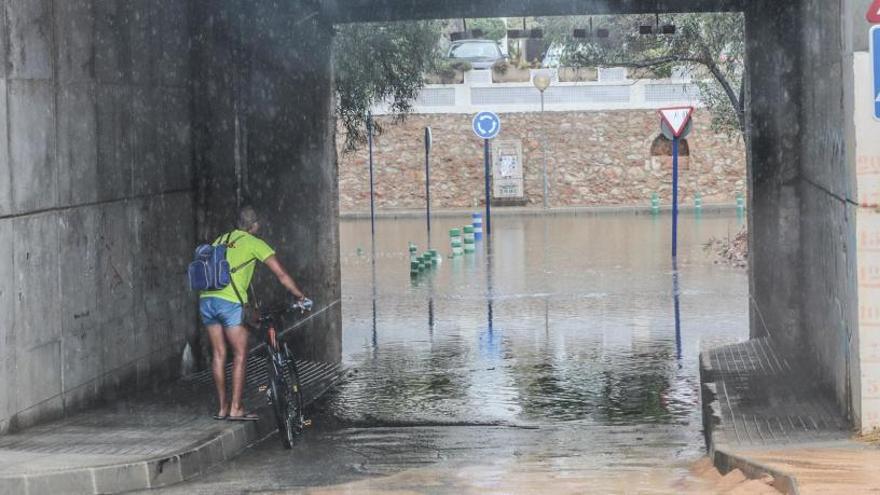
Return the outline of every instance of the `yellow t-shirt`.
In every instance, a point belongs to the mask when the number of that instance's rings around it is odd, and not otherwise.
[[[220,290],[201,291],[200,298],[213,297],[219,298],[233,303],[248,302],[248,290],[257,262],[263,262],[276,252],[262,240],[246,232],[239,230],[234,230],[229,238],[230,243],[227,249],[226,259],[229,263],[231,271],[236,270],[231,275],[235,288],[232,283]],[[212,245],[217,245],[226,241],[227,234],[222,234]],[[241,302],[235,293],[236,288],[241,298]]]

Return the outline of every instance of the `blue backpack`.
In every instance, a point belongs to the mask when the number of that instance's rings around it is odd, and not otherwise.
[[[226,237],[225,241],[215,244],[202,244],[197,247],[194,253],[194,259],[189,265],[187,273],[190,289],[195,291],[212,290],[220,290],[232,284],[237,296],[241,299],[237,289],[234,285],[231,275],[254,260],[249,261],[237,267],[231,268],[226,256],[228,248],[242,237],[237,238],[230,243],[231,231]]]

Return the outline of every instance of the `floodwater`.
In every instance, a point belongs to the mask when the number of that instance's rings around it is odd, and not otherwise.
[[[426,247],[424,219],[379,219],[373,263],[369,220],[341,222],[343,361],[352,374],[313,414],[314,425],[294,450],[286,452],[273,437],[212,474],[169,491],[183,494],[255,491],[326,494],[383,493],[708,493],[716,491],[692,472],[691,466],[704,455],[699,396],[698,354],[706,348],[746,340],[748,332],[748,285],[745,271],[717,264],[701,247],[711,237],[734,235],[742,225],[735,215],[681,215],[678,272],[673,269],[670,252],[670,217],[623,215],[494,218],[492,242],[477,243],[477,254],[450,259],[448,229],[470,218],[439,218],[433,222],[433,244],[445,257],[431,272],[412,278],[409,272],[408,241]]]
[[[736,216],[703,216],[698,219],[692,215],[682,215],[678,267],[680,325],[676,325],[669,217],[627,215],[495,218],[492,242],[477,243],[477,254],[450,259],[448,229],[467,219],[438,219],[432,225],[433,246],[446,256],[437,268],[414,279],[409,275],[408,240],[425,249],[425,220],[378,220],[375,273],[371,262],[370,221],[342,222],[344,362],[358,372],[342,388],[333,404],[337,415],[355,422],[370,420],[394,423],[562,423],[576,421],[599,425],[679,425],[687,436],[699,431],[698,354],[704,348],[745,340],[748,330],[748,289],[746,272],[716,264],[701,246],[709,237],[735,234],[741,226]]]

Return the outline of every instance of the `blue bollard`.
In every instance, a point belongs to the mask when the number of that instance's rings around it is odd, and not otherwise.
[[[474,231],[474,240],[481,240],[483,236],[483,218],[481,213],[472,213],[472,223]]]

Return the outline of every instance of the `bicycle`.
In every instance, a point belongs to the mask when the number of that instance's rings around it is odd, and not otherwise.
[[[268,383],[266,390],[268,403],[274,414],[283,446],[287,449],[292,449],[296,439],[310,422],[303,417],[304,406],[299,376],[294,359],[287,343],[280,341],[277,331],[277,320],[285,314],[298,311],[302,314],[312,309],[313,302],[307,298],[292,304],[272,310],[261,310],[257,319],[261,334],[265,335],[267,350],[267,375]]]

